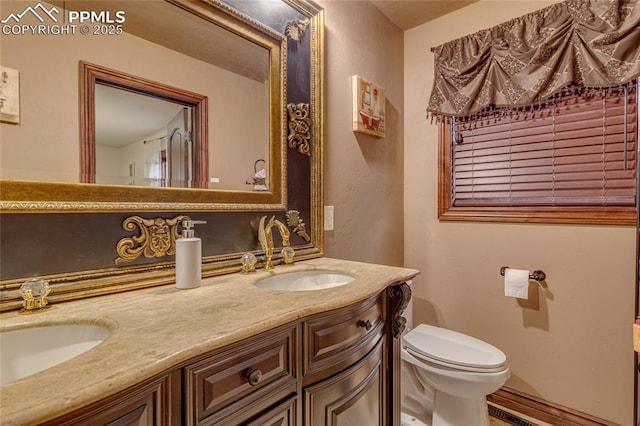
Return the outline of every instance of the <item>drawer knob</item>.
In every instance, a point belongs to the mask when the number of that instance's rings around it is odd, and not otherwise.
[[[372,324],[370,320],[360,320],[358,323],[359,326],[365,328],[367,331],[371,329],[372,328]]]
[[[253,386],[257,385],[260,381],[262,377],[262,372],[258,369],[249,369],[246,374],[246,377],[250,385]]]

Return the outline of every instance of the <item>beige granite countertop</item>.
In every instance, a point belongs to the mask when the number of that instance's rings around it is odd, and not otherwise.
[[[100,345],[70,360],[41,372],[0,387],[0,422],[3,426],[36,424],[74,410],[143,381],[207,352],[312,314],[342,307],[365,299],[380,292],[391,284],[408,280],[418,274],[417,270],[324,258],[300,262],[291,266],[278,266],[271,272],[260,270],[251,274],[231,274],[204,279],[201,287],[188,290],[179,290],[169,285],[57,304],[47,311],[32,315],[21,315],[16,312],[0,313],[0,331],[42,325],[77,323],[101,324],[110,329],[111,335]],[[312,269],[328,269],[353,275],[357,279],[348,285],[324,290],[297,292],[270,291],[255,286],[256,281],[271,275]]]

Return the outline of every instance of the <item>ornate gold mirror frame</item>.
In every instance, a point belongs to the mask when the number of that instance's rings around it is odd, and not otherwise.
[[[247,199],[208,191],[168,188],[158,188],[157,197],[150,201],[139,201],[130,187],[118,187],[116,200],[106,199],[104,186],[89,184],[66,184],[0,181],[2,217],[0,223],[2,249],[0,291],[0,311],[16,309],[22,305],[19,286],[34,275],[49,281],[52,290],[48,299],[53,303],[172,283],[175,279],[173,248],[178,231],[177,224],[186,217],[208,221],[198,230],[203,242],[203,277],[239,272],[242,268],[241,257],[245,252],[262,255],[256,233],[261,216],[273,215],[288,226],[297,261],[323,256],[324,243],[322,174],[323,166],[323,100],[324,14],[323,9],[309,0],[282,0],[291,10],[284,14],[287,26],[282,35],[217,0],[166,0],[212,21],[221,18],[232,21],[235,32],[257,25],[279,42],[272,54],[272,70],[280,70],[276,80],[281,86],[273,94],[279,101],[271,105],[278,120],[271,126],[278,142],[271,145],[273,158],[281,159],[281,194],[266,205],[264,199]],[[297,87],[285,91],[287,54],[305,62],[307,77],[295,82]],[[230,4],[242,5],[242,1],[228,0]],[[283,260],[274,253],[274,264]],[[298,78],[296,72],[291,72],[292,78]],[[204,198],[193,201],[201,193]]]

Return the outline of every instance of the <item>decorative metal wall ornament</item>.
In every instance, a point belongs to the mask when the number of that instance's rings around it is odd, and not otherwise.
[[[285,27],[285,35],[293,41],[297,42],[301,41],[307,28],[311,21],[308,18],[303,20],[294,20],[287,23]]]
[[[131,216],[125,219],[122,224],[122,228],[127,231],[135,231],[137,228],[140,232],[138,236],[123,238],[117,243],[116,250],[119,256],[115,260],[115,264],[119,265],[124,263],[133,261],[142,255],[147,258],[160,258],[165,256],[174,255],[176,250],[176,241],[179,235],[178,229],[180,222],[191,219],[183,214],[170,219],[159,218],[147,219],[137,216]]]
[[[302,238],[307,242],[311,240],[310,236],[306,233],[306,226],[304,222],[300,217],[300,212],[296,210],[288,210],[285,214],[287,225],[293,232]]]
[[[297,104],[291,103],[287,105],[288,117],[289,117],[288,126],[288,136],[287,138],[289,147],[294,149],[297,148],[300,153],[311,156],[310,147],[309,142],[311,138],[310,130],[311,126],[311,120],[309,116],[310,107],[308,103],[299,103]]]

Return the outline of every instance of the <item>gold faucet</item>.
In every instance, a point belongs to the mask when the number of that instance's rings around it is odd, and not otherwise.
[[[283,242],[283,246],[290,247],[289,239],[290,237],[290,232],[287,227],[273,216],[265,226],[265,223],[267,216],[263,216],[259,222],[258,239],[265,254],[266,259],[265,266],[265,270],[272,270],[274,267],[272,263],[272,259],[274,246],[273,240],[272,229],[275,225],[279,231]]]

